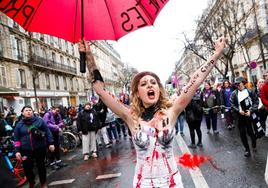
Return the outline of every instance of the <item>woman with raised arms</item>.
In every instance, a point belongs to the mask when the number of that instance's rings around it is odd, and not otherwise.
[[[136,149],[137,159],[133,183],[133,187],[139,188],[168,187],[183,187],[173,152],[173,140],[175,133],[174,129],[177,117],[183,110],[191,100],[196,90],[204,80],[216,63],[217,60],[221,55],[225,46],[225,37],[220,37],[215,44],[215,51],[211,58],[194,73],[189,82],[184,88],[180,96],[171,103],[157,75],[148,71],[138,73],[133,79],[131,85],[131,103],[130,108],[126,106],[104,89],[104,84],[103,79],[97,67],[89,46],[89,42],[81,42],[79,45],[80,52],[86,52],[87,56],[87,67],[93,77],[93,87],[95,91],[106,105],[115,113],[126,122],[132,134],[132,139]]]

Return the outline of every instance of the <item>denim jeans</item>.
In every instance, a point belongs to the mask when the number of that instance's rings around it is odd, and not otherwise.
[[[177,132],[183,133],[184,125],[185,115],[179,115],[177,119],[176,126],[175,124],[176,134],[179,133]]]
[[[108,135],[110,140],[114,140],[112,139],[118,140],[118,133],[116,127],[116,122],[114,121],[112,122],[106,123],[107,131]]]

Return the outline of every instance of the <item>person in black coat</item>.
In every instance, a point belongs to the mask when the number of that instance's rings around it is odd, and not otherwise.
[[[248,142],[247,135],[250,136],[252,142],[252,147],[253,151],[255,151],[257,142],[256,143],[257,138],[254,132],[255,132],[252,123],[254,123],[255,119],[259,119],[255,113],[258,109],[258,105],[259,103],[257,94],[252,90],[247,89],[245,86],[246,82],[247,83],[246,79],[242,77],[238,77],[235,81],[237,88],[232,94],[231,97],[231,104],[232,110],[234,114],[237,114],[238,120],[238,126],[242,143],[245,149],[244,157],[248,157],[251,155],[250,148]]]
[[[202,133],[200,128],[203,115],[202,100],[201,102],[200,92],[201,94],[200,90],[197,90],[194,96],[191,101],[188,105],[185,110],[186,121],[187,121],[189,127],[191,140],[191,144],[187,147],[195,149],[196,148],[195,135],[195,130],[196,132],[198,137],[198,141],[197,146],[202,147]]]
[[[97,113],[92,107],[91,103],[86,103],[84,107],[84,110],[82,111],[78,114],[77,123],[77,128],[79,132],[82,132],[82,150],[84,157],[84,159],[85,161],[89,159],[89,157],[90,153],[92,157],[96,158],[97,156],[96,137],[96,133],[100,127],[100,122]]]
[[[97,113],[98,116],[100,121],[100,128],[97,133],[96,137],[98,145],[101,146],[102,144],[102,139],[100,138],[103,138],[103,142],[104,142],[106,148],[112,147],[109,139],[107,135],[107,130],[105,122],[108,110],[106,105],[105,105],[101,99],[98,100],[98,101],[93,107]]]

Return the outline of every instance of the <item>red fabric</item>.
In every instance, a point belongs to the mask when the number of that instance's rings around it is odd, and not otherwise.
[[[266,82],[261,89],[260,97],[263,104],[266,108],[267,112],[268,110],[268,82]]]
[[[157,0],[153,1],[145,0],[84,0],[84,38],[87,40],[116,40],[130,32],[145,26],[152,25],[160,11],[169,0]],[[4,13],[14,20],[28,31],[44,33],[64,39],[74,43],[81,39],[81,0],[16,0],[2,0],[0,3],[0,11]]]

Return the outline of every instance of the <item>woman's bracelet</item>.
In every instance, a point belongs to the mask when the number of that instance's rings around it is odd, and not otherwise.
[[[94,83],[98,80],[99,81],[104,82],[103,78],[102,78],[101,74],[98,69],[94,69],[93,72],[93,83]]]

